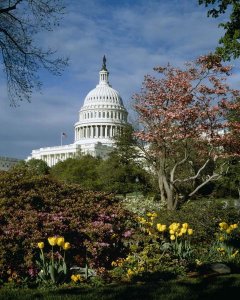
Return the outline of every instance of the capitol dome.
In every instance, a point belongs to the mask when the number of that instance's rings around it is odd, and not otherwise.
[[[66,136],[65,132],[61,134],[61,146],[48,147],[32,150],[32,154],[26,159],[28,160],[32,158],[41,159],[47,163],[51,167],[60,161],[63,161],[67,159],[77,157],[82,154],[88,154],[96,157],[107,158],[113,149],[114,145],[114,136],[121,133],[124,127],[127,123],[127,119],[128,113],[125,108],[121,97],[117,91],[111,87],[108,81],[109,72],[106,67],[106,59],[104,55],[102,67],[99,73],[99,83],[96,88],[90,91],[85,98],[84,103],[79,113],[79,120],[75,125],[75,138],[73,144],[63,145],[62,140],[63,134],[65,138]]]
[[[109,73],[106,67],[106,59],[104,55],[102,67],[99,73],[99,83],[94,89],[89,92],[85,98],[84,103],[79,113],[79,121],[75,125],[75,143],[79,144],[94,143],[98,142],[104,145],[112,146],[114,136],[122,131],[123,127],[127,124],[127,119],[128,113],[123,104],[122,98],[118,92],[112,88],[108,81]]]

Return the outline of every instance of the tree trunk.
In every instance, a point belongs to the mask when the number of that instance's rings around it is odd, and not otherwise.
[[[166,205],[168,210],[175,210],[176,208],[177,202],[177,198],[175,198],[176,194],[175,196],[173,185],[172,185],[168,183],[165,175],[160,171],[158,173],[158,180],[161,197],[161,202]]]
[[[163,175],[158,173],[158,181],[160,192],[161,198],[161,202],[164,206],[166,203],[166,199],[164,186],[163,181]]]

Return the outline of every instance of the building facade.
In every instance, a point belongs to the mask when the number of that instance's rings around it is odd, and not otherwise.
[[[79,112],[79,120],[74,124],[75,134],[74,143],[69,145],[42,148],[35,150],[33,150],[31,155],[28,159],[34,158],[44,160],[50,167],[54,165],[59,161],[62,161],[68,158],[72,158],[82,154],[89,154],[96,157],[106,158],[113,149],[114,145],[114,136],[121,133],[124,127],[127,123],[128,113],[124,106],[121,96],[109,83],[109,73],[106,67],[106,59],[104,55],[102,67],[99,73],[99,82],[97,86],[86,95],[84,103]]]
[[[20,161],[20,159],[12,158],[8,157],[4,157],[0,156],[0,170],[7,171],[10,169]]]

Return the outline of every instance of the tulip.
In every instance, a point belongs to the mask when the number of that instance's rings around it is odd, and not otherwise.
[[[44,242],[38,242],[37,244],[39,249],[43,249],[44,247]]]
[[[65,242],[67,243],[64,243],[63,248],[65,250],[69,250],[71,247],[69,242]]]
[[[192,235],[193,233],[193,229],[189,228],[187,232],[188,232],[188,235]]]
[[[50,237],[49,236],[48,241],[51,246],[55,246],[57,242],[57,237]]]
[[[181,234],[185,234],[187,232],[187,228],[182,227],[180,231]]]
[[[63,246],[65,241],[64,237],[58,237],[57,240],[57,245],[62,247]]]
[[[79,281],[78,280],[78,276],[73,274],[71,277],[71,279],[75,282]]]
[[[226,230],[228,228],[228,224],[226,222],[222,222],[220,223],[219,224],[220,230]]]

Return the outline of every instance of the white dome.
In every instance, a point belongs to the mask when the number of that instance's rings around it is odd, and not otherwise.
[[[112,104],[120,106],[123,106],[123,102],[121,97],[119,93],[108,84],[98,84],[96,88],[90,91],[85,98],[83,107],[93,105],[106,104],[104,105],[108,104],[112,105]]]
[[[109,85],[108,78],[109,73],[106,67],[106,60],[104,55],[102,68],[99,74],[99,83],[94,89],[89,92],[85,98],[84,103],[79,113],[79,121],[75,125],[75,143],[81,144],[94,143],[100,142],[103,145],[113,146],[114,142],[113,137],[122,132],[123,128],[127,123],[127,119],[128,113],[123,104],[122,98],[118,92]]]

